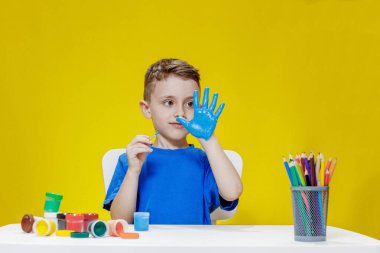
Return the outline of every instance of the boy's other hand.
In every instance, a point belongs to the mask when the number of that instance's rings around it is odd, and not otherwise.
[[[134,172],[140,173],[141,169],[142,166],[146,158],[147,152],[152,152],[152,150],[150,146],[151,142],[149,136],[145,135],[136,135],[132,141],[127,145],[126,149],[126,153],[128,161],[128,170]]]
[[[193,94],[194,112],[194,116],[192,120],[188,121],[182,117],[177,117],[176,121],[182,124],[193,136],[207,140],[211,137],[215,129],[217,121],[219,117],[223,110],[225,104],[221,103],[215,113],[213,112],[216,106],[217,101],[218,97],[218,93],[214,93],[212,101],[210,107],[208,107],[209,88],[205,88],[203,98],[202,107],[199,106],[199,99],[198,90],[195,90]]]

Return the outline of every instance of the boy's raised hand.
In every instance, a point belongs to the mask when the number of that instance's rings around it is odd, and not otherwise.
[[[199,106],[199,99],[198,90],[195,90],[193,94],[194,116],[192,120],[188,121],[182,117],[177,117],[176,121],[182,124],[193,136],[207,140],[211,137],[215,129],[217,121],[219,117],[223,110],[225,104],[221,103],[215,113],[213,112],[216,106],[217,101],[218,97],[218,93],[214,93],[212,101],[210,107],[208,107],[209,88],[205,88],[203,98],[202,107]]]
[[[152,152],[152,150],[150,146],[151,142],[151,140],[149,136],[145,135],[136,135],[132,141],[127,145],[126,149],[126,153],[128,161],[128,170],[131,171],[135,172],[140,173],[141,169],[142,166],[146,158],[147,152]]]

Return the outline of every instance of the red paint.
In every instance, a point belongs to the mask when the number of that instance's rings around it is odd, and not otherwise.
[[[80,214],[67,214],[66,217],[66,228],[67,230],[71,230],[77,232],[83,232],[84,230],[84,215]]]
[[[84,230],[85,232],[89,232],[88,230],[88,226],[90,222],[94,220],[98,220],[98,214],[94,213],[85,213],[83,214],[84,218]]]

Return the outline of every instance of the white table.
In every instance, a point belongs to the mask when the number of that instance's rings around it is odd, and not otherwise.
[[[233,253],[254,252],[252,253],[269,252],[293,253],[302,252],[313,253],[317,252],[328,253],[355,253],[369,253],[373,252],[380,253],[380,241],[357,233],[333,227],[327,227],[327,242],[295,242],[293,236],[293,226],[183,226],[151,225],[149,232],[140,232],[140,239],[131,240],[114,237],[93,238],[79,239],[53,236],[49,237],[40,237],[35,234],[25,234],[18,223],[0,227],[0,253],[8,252],[49,253],[74,252],[106,253],[119,252],[128,253],[133,252],[166,253],[190,252],[195,253],[209,252],[225,253],[223,252]]]

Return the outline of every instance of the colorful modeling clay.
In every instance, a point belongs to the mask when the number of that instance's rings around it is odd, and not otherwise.
[[[98,214],[94,213],[85,213],[83,214],[84,218],[84,229],[83,231],[85,232],[89,232],[89,228],[88,227],[90,222],[94,220],[98,220]]]
[[[44,209],[45,212],[59,212],[59,209],[61,201],[63,197],[61,194],[52,193],[50,192],[46,192],[46,196],[45,200]]]
[[[27,233],[28,233],[32,232],[33,228],[33,225],[35,221],[33,215],[29,214],[25,214],[22,218],[21,225],[23,231]]]
[[[119,232],[123,231],[127,231],[128,229],[128,224],[126,220],[120,219],[116,219],[118,220],[111,220],[107,221],[108,229],[110,237],[111,236],[115,236],[115,237],[119,236]]]
[[[36,231],[38,235],[43,236],[49,236],[55,232],[56,228],[56,224],[51,220],[45,219],[41,219],[36,222]]]
[[[149,229],[149,221],[150,213],[148,212],[135,212],[134,215],[134,230],[137,231],[148,231]]]
[[[88,226],[89,233],[94,237],[102,237],[106,235],[108,231],[107,225],[106,222],[105,222],[101,220],[94,220],[90,222]]]
[[[68,230],[72,230],[76,232],[83,232],[84,230],[84,215],[80,214],[67,214],[66,217],[66,229]]]
[[[131,232],[120,232],[119,235],[121,238],[126,239],[139,239],[139,233]]]

